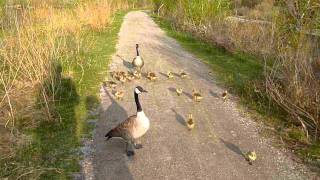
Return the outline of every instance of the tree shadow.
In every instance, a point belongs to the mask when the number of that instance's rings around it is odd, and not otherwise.
[[[77,131],[79,126],[79,123],[76,118],[75,107],[79,104],[80,100],[74,81],[70,78],[62,77],[62,66],[58,63],[53,70],[53,77],[46,79],[41,87],[39,94],[39,106],[43,108],[48,107],[49,102],[50,112],[48,113],[52,114],[52,119],[48,121],[42,121],[34,131],[35,137],[35,143],[27,151],[32,152],[30,156],[33,156],[42,167],[54,167],[60,169],[67,169],[64,173],[49,172],[41,175],[41,178],[45,179],[52,178],[60,179],[69,176],[71,172],[75,172],[79,171],[78,156],[75,150],[79,147],[79,139]],[[54,99],[54,102],[47,101],[46,103],[42,98],[45,94],[48,99]],[[69,153],[73,151],[75,153]]]
[[[243,153],[240,148],[236,145],[230,142],[226,141],[221,138],[220,139],[220,140],[228,149],[241,156],[245,158],[244,154]]]
[[[111,103],[106,110],[106,111],[103,112],[107,119],[108,123],[117,125],[123,121],[128,117],[128,113],[127,112],[114,98],[112,94],[116,90],[112,90],[111,94],[106,87],[103,87],[104,92],[108,99]],[[110,130],[115,127],[113,127],[113,126],[109,126]]]
[[[171,109],[175,114],[176,121],[178,121],[181,125],[186,126],[186,123],[184,118],[183,117],[183,116],[178,113],[177,113],[175,109],[171,108]]]
[[[84,132],[86,129],[89,134],[91,131],[90,127],[91,128],[93,128],[95,127],[98,120],[99,113],[98,109],[100,105],[100,102],[98,98],[94,95],[90,95],[85,98],[85,105],[87,117],[86,118],[87,122],[89,126],[87,130],[85,127]]]
[[[85,100],[85,104],[86,110],[93,111],[91,110],[96,110],[98,107],[100,103],[100,102],[97,97],[93,95],[88,95],[90,96],[87,96]]]
[[[96,147],[96,151],[94,159],[95,179],[134,179],[127,165],[129,159],[126,157],[125,150],[126,146],[124,140],[117,138],[113,138],[105,142],[105,134],[115,127],[123,121],[128,117],[127,111],[115,100],[109,91],[106,87],[102,87],[102,91],[103,93],[101,103],[102,109],[101,107],[100,117],[97,126],[96,133],[94,138],[94,142]]]

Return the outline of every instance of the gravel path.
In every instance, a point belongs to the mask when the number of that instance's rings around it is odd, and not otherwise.
[[[135,11],[127,14],[119,34],[119,40],[116,53],[110,66],[111,71],[116,70],[127,70],[131,68],[130,63],[135,54],[135,44],[140,43],[141,54],[145,61],[144,72],[155,71],[160,79],[155,82],[151,82],[144,78],[137,81],[121,84],[119,88],[125,91],[124,101],[116,101],[110,89],[101,89],[102,106],[99,119],[97,123],[93,143],[94,150],[93,167],[94,179],[102,180],[109,179],[119,180],[134,179],[140,180],[163,179],[188,179],[193,180],[202,179],[308,179],[304,167],[295,163],[280,150],[272,147],[270,141],[258,135],[259,126],[252,120],[238,110],[237,105],[232,99],[224,103],[220,96],[224,89],[217,86],[214,78],[207,72],[211,70],[194,56],[186,51],[173,39],[168,37],[144,11]],[[141,140],[144,147],[136,151],[136,155],[132,158],[128,158],[125,153],[125,143],[120,139],[115,138],[108,141],[104,141],[104,135],[110,128],[130,115],[134,114],[136,109],[133,97],[133,88],[137,85],[141,85],[150,92],[141,96],[141,101],[143,109],[151,121],[151,128]],[[258,159],[253,165],[249,165],[241,154],[241,151],[253,150],[257,152]],[[186,79],[181,79],[176,76],[174,80],[167,80],[164,74],[169,70],[175,72],[185,70],[190,76]],[[184,120],[189,112],[193,113],[196,123],[195,129],[191,131],[187,130]],[[194,103],[190,97],[193,88],[201,89],[204,99],[201,103]],[[185,92],[182,96],[178,97],[174,91],[175,87],[182,87]]]

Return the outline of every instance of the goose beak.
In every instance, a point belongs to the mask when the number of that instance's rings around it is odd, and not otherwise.
[[[142,90],[142,92],[148,93],[148,91],[146,90]]]

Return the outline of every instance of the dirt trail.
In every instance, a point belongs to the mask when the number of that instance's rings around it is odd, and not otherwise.
[[[103,180],[108,179],[120,180],[133,179],[188,179],[192,180],[201,179],[308,179],[305,175],[305,168],[293,162],[281,151],[271,146],[269,141],[258,134],[259,128],[255,122],[242,114],[237,108],[236,103],[231,100],[225,102],[219,97],[223,90],[217,86],[213,77],[207,73],[211,70],[191,54],[187,52],[173,39],[168,37],[153,21],[144,11],[135,11],[127,14],[121,28],[117,50],[110,68],[111,70],[126,70],[131,67],[130,62],[135,55],[135,44],[140,43],[141,54],[145,61],[144,71],[154,71],[159,75],[159,81],[151,82],[144,78],[140,80],[120,85],[120,89],[125,90],[125,97],[123,101],[116,101],[110,90],[101,89],[102,106],[99,120],[97,124],[93,142],[95,149],[93,167],[95,179]],[[141,85],[150,92],[141,96],[141,101],[143,109],[151,121],[151,128],[141,140],[144,148],[136,151],[135,158],[128,158],[125,153],[125,143],[120,139],[113,139],[107,142],[103,139],[105,134],[113,125],[136,112],[133,96],[133,88],[137,85]],[[190,74],[189,78],[183,80],[176,76],[174,80],[169,80],[163,75],[169,70],[175,72],[184,70]],[[254,165],[249,165],[244,159],[240,151],[256,150],[258,158]],[[184,119],[189,112],[193,113],[197,125],[193,131],[188,131],[185,124]],[[200,88],[205,98],[201,103],[192,103],[191,95],[193,88]],[[174,87],[182,87],[186,93],[179,97],[175,95]]]

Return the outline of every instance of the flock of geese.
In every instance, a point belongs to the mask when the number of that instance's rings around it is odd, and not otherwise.
[[[105,136],[108,140],[114,137],[118,137],[122,138],[126,141],[127,145],[127,149],[126,151],[128,156],[134,155],[134,149],[142,148],[142,145],[135,142],[136,139],[144,135],[148,130],[150,125],[150,121],[144,113],[141,106],[139,99],[139,95],[148,92],[140,86],[137,86],[134,90],[134,96],[137,109],[137,113],[134,115],[129,117],[107,133]],[[144,65],[144,61],[140,55],[139,50],[139,46],[140,45],[136,44],[136,57],[133,59],[132,64],[134,68],[134,71],[115,71],[110,73],[113,80],[107,80],[102,84],[114,90],[114,95],[117,100],[123,100],[125,93],[121,90],[115,90],[117,87],[117,81],[123,83],[132,81],[136,79],[137,80],[143,78],[141,70]],[[192,113],[187,114],[186,124],[188,129],[191,130],[195,127],[195,122]],[[192,89],[192,97],[194,102],[200,102],[204,98],[199,90]],[[254,151],[250,151],[244,154],[250,165],[256,159],[256,155]],[[151,81],[156,81],[158,78],[155,72],[146,72],[146,78]],[[228,91],[226,90],[220,95],[224,102],[228,99]],[[182,71],[178,74],[181,79],[184,79],[188,77],[188,73]],[[169,70],[166,74],[168,79],[174,79],[174,73]],[[177,96],[181,96],[183,92],[183,88],[177,88],[175,89]]]

